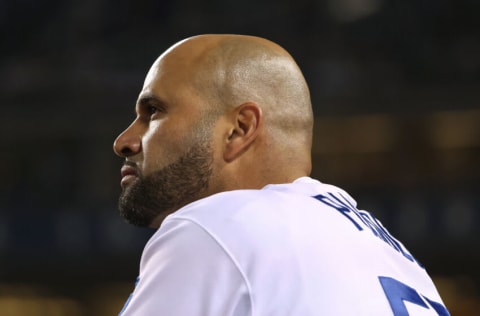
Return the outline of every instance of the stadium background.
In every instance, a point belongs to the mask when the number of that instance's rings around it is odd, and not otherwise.
[[[159,53],[181,38],[202,33],[239,33],[263,36],[280,43],[297,59],[310,85],[316,118],[314,149],[314,176],[325,182],[342,186],[357,198],[360,207],[372,211],[428,268],[453,315],[473,315],[480,310],[480,189],[480,2],[475,0],[221,0],[198,1],[190,0],[99,0],[71,1],[49,0],[0,0],[0,79],[0,316],[116,315],[133,288],[142,247],[153,231],[131,227],[122,221],[116,209],[121,160],[112,153],[112,142],[133,118],[133,106],[147,70]]]

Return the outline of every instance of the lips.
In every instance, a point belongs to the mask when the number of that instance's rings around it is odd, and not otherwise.
[[[121,185],[122,187],[126,185],[130,182],[134,180],[138,175],[137,171],[135,167],[127,164],[126,164],[122,166],[121,170],[121,174],[122,178],[121,181]]]

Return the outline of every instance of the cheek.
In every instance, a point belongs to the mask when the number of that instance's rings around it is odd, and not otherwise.
[[[176,161],[181,154],[183,149],[181,145],[182,141],[178,139],[178,130],[173,129],[166,129],[159,125],[157,126],[152,126],[147,133],[143,136],[142,141],[143,164],[142,169],[144,175],[147,175],[160,169]],[[164,131],[168,130],[168,134]]]

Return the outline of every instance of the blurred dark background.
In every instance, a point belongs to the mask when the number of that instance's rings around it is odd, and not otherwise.
[[[266,37],[282,45],[296,58],[310,85],[316,118],[313,175],[322,181],[343,187],[357,199],[359,206],[372,212],[426,265],[453,315],[472,315],[480,309],[480,233],[480,2],[476,0],[305,0],[219,1],[168,0],[152,1],[123,0],[71,1],[49,0],[0,0],[0,105],[0,315],[117,315],[133,287],[143,246],[153,231],[131,227],[119,217],[116,206],[119,187],[121,159],[114,156],[111,148],[114,138],[134,119],[134,104],[148,68],[160,53],[178,40],[201,33],[241,33]]]

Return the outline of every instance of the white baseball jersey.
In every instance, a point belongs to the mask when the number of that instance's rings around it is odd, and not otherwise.
[[[135,289],[120,314],[124,316],[244,316],[379,315],[449,315],[432,281],[425,270],[398,240],[393,238],[379,222],[368,213],[357,209],[355,201],[344,191],[334,186],[325,184],[304,176],[291,184],[269,185],[260,190],[240,190],[220,193],[194,202],[169,215],[146,245],[141,260],[139,277]]]

